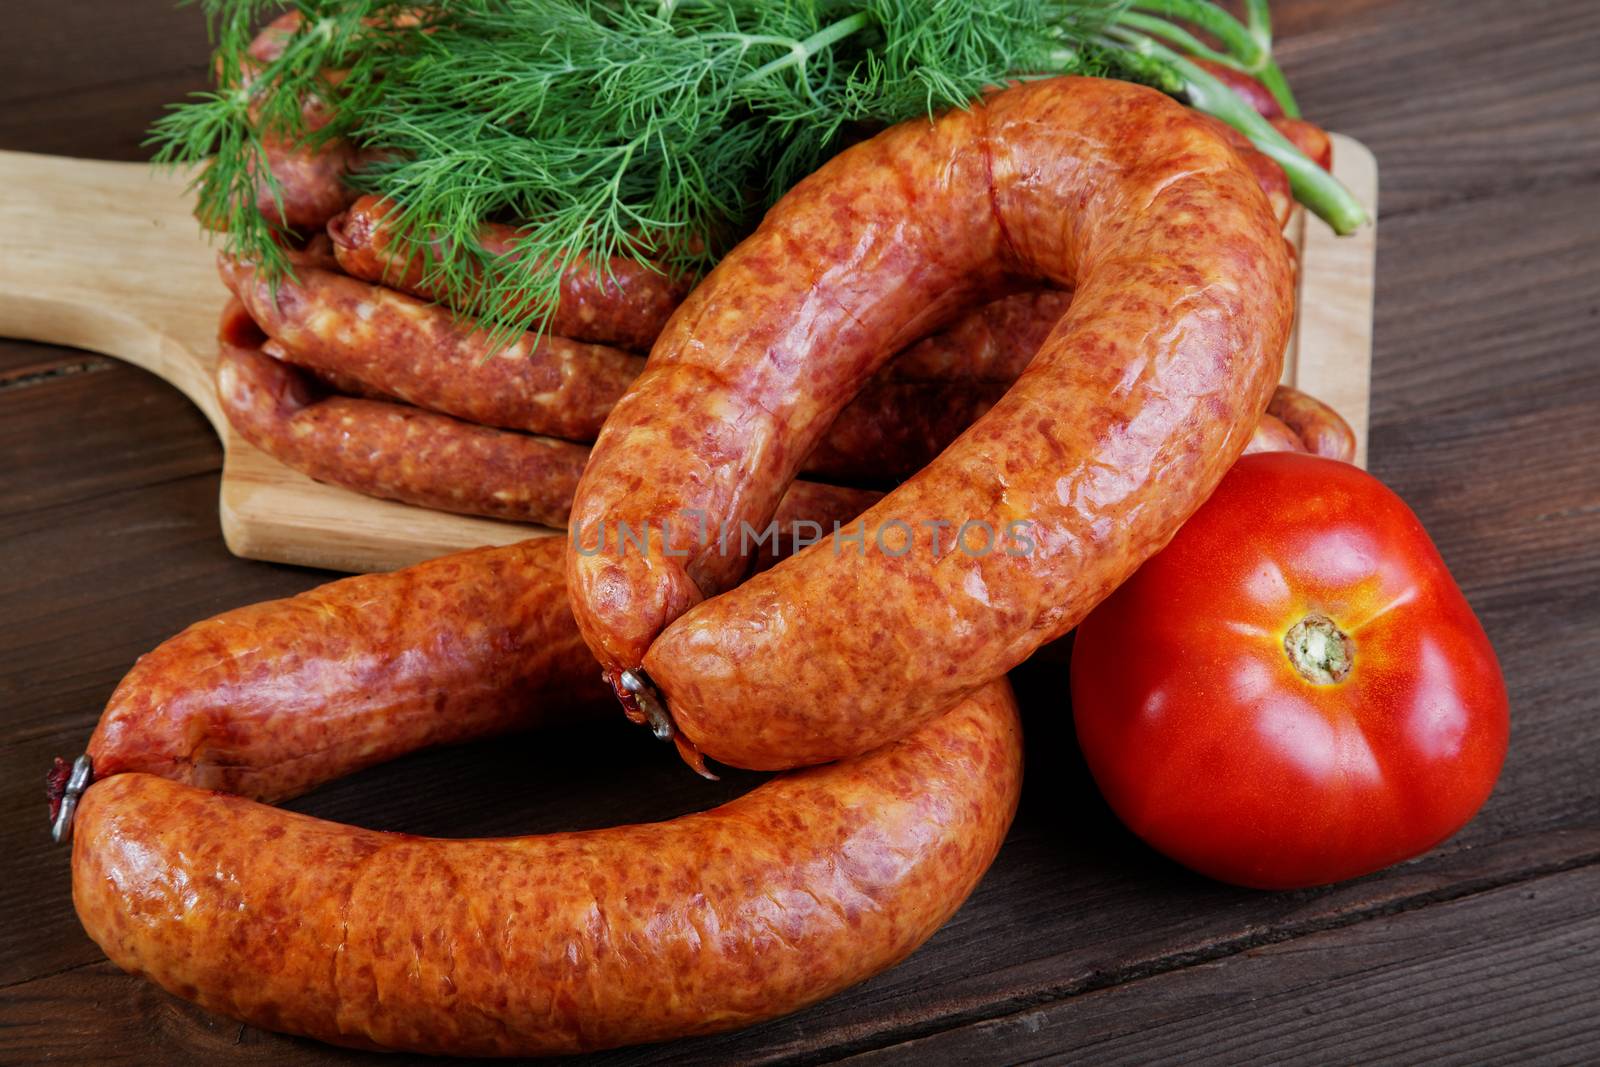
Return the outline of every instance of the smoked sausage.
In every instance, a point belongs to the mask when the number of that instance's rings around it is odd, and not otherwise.
[[[455,553],[393,572],[344,578],[293,597],[242,607],[194,624],[139,659],[115,690],[87,747],[96,777],[139,771],[266,801],[282,800],[372,765],[421,748],[613,712],[616,705],[572,619],[562,574],[563,538],[537,537],[517,544]],[[849,520],[878,497],[875,493],[796,481],[775,518],[783,537],[765,541],[757,550],[758,569],[793,551],[793,538],[804,526],[807,537]]]
[[[395,572],[346,578],[286,599],[241,607],[195,624],[140,658],[116,688],[88,744],[96,779],[138,771],[262,800],[283,800],[360,769],[427,746],[459,742],[615,707],[571,618],[561,578],[562,538],[546,536],[509,546],[456,553]]]
[[[1000,679],[898,742],[853,760],[780,776],[720,808],[657,824],[509,839],[438,840],[337,825],[147,774],[122,772],[93,782],[78,805],[73,843],[73,899],[81,922],[114,963],[204,1007],[252,1024],[347,1046],[461,1055],[528,1055],[580,1051],[726,1030],[798,1010],[891,966],[909,954],[955,912],[990,864],[1014,815],[1023,770],[1020,727],[1009,687]]]
[[[358,165],[363,157],[361,152],[347,142],[338,140],[316,145],[296,144],[270,136],[263,141],[267,168],[276,182],[270,183],[261,177],[256,180],[256,208],[271,223],[299,232],[313,232],[325,226],[329,219],[341,213],[356,195],[343,181]]]
[[[579,441],[592,441],[609,410],[644,366],[643,358],[613,348],[527,334],[505,347],[492,346],[488,334],[448,311],[387,288],[317,268],[308,260],[296,263],[295,276],[272,281],[252,267],[225,256],[218,262],[223,279],[286,359],[351,391],[378,394],[476,423]],[[992,403],[1000,390],[959,382],[885,380],[874,383],[843,410],[803,469],[818,476],[853,481],[892,481],[915,471]],[[923,344],[925,362],[937,358],[927,353],[968,339],[931,338]],[[973,359],[986,358],[978,344]]]
[[[370,495],[439,510],[556,526],[565,525],[577,480],[588,458],[589,448],[568,441],[502,431],[391,402],[325,393],[294,368],[225,336],[219,345],[216,391],[229,422],[244,438],[292,468],[316,479]]]
[[[1268,415],[1280,421],[1293,431],[1302,442],[1305,450],[1313,454],[1352,463],[1357,453],[1357,442],[1353,429],[1331,406],[1302,391],[1286,385],[1279,385],[1268,404]]]
[[[255,176],[256,208],[270,223],[303,233],[318,232],[355,200],[357,195],[343,180],[369,158],[367,154],[342,138],[299,143],[277,131],[262,131],[263,159]],[[303,20],[298,12],[289,12],[266,25],[238,59],[236,90],[250,94],[249,117],[259,129],[262,122],[262,89],[255,84],[264,65],[278,58]],[[324,92],[307,92],[300,101],[304,132],[309,133],[321,129],[333,118],[333,107],[327,96],[339,79],[337,71],[325,79]],[[225,228],[225,219],[206,217],[200,221],[211,229]],[[216,70],[220,81],[224,71],[219,59]]]
[[[639,371],[640,358],[606,346],[581,344],[564,338],[524,335],[502,347],[491,346],[489,334],[445,311],[397,292],[328,271],[304,269],[274,282],[251,266],[227,256],[218,259],[223,280],[267,335],[280,342],[290,359],[316,369],[363,381],[380,393],[476,423],[582,441],[592,440],[611,406]]]
[[[613,345],[636,351],[646,351],[690,287],[686,279],[655,270],[627,257],[612,257],[602,269],[581,257],[562,272],[558,301],[547,327],[551,334],[580,340]],[[387,217],[393,210],[393,203],[371,195],[356,199],[344,213],[326,225],[341,266],[350,275],[371,282],[387,285],[424,300],[441,300],[441,294],[425,282],[426,266],[421,252],[397,247]],[[485,223],[477,238],[482,252],[490,256],[514,255],[517,228],[497,223]],[[434,256],[449,255],[449,249],[433,248]],[[460,312],[484,311],[468,303]],[[527,302],[512,300],[512,309]]]
[[[1284,242],[1266,199],[1233,149],[1191,112],[1155,91],[1121,82],[1065,77],[1024,83],[932,121],[906,122],[842,153],[794,188],[684,302],[653,349],[648,367],[609,417],[579,487],[572,518],[580,544],[623,522],[655,532],[647,552],[568,553],[568,585],[579,626],[618,690],[638,694],[653,681],[690,744],[731,765],[775,769],[841,758],[904,735],[1063,633],[1170,538],[1244,448],[1277,380],[1292,315],[1292,274]],[[1029,273],[1076,291],[1071,306],[1014,387],[935,461],[864,514],[861,546],[818,545],[711,601],[738,578],[740,563],[666,525],[688,509],[720,521],[761,523],[832,418],[893,351],[936,327],[1003,277]],[[948,534],[966,523],[984,523],[995,546],[985,555],[957,551]]]
[[[1293,452],[1306,452],[1305,445],[1299,436],[1283,422],[1269,414],[1263,414],[1243,454],[1286,451]]]
[[[908,347],[890,362],[882,375],[891,380],[976,382],[1012,384],[1021,374],[1072,301],[1071,291],[1034,288],[1009,294],[983,304],[942,330]]]
[[[1264,118],[1271,119],[1282,117],[1284,113],[1281,105],[1266,86],[1254,77],[1237,69],[1212,60],[1197,57],[1189,60],[1211,74],[1239,96]]]

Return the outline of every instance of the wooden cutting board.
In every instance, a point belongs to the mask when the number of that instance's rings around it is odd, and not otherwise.
[[[214,250],[193,220],[185,175],[146,166],[0,151],[0,306],[0,335],[82,348],[130,361],[170,381],[196,403],[215,427],[225,450],[218,514],[229,550],[243,557],[351,571],[389,570],[459,549],[553,533],[547,528],[455,515],[374,499],[313,481],[273,460],[234,433],[221,413],[212,385],[217,317],[226,295],[214,269]],[[1369,392],[1375,226],[1343,240],[1302,212],[1290,225],[1302,263],[1300,312],[1283,379],[1333,404],[1356,428],[1364,464]],[[1372,154],[1357,141],[1335,134],[1335,172],[1376,218],[1377,172]]]

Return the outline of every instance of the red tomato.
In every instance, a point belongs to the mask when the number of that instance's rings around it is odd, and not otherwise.
[[[1507,690],[1488,639],[1415,515],[1379,481],[1351,465],[1299,453],[1244,456],[1174,539],[1082,623],[1075,639],[1071,672],[1076,728],[1086,761],[1111,807],[1145,841],[1182,864],[1224,881],[1261,888],[1303,887],[1355,877],[1422,853],[1462,827],[1488,797],[1505,756],[1509,730]]]

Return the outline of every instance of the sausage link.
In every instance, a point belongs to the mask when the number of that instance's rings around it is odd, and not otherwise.
[[[549,325],[551,334],[646,352],[689,288],[687,280],[654,270],[628,257],[613,257],[602,270],[584,258],[563,269],[558,301]],[[445,302],[440,292],[426,283],[423,255],[394,247],[394,237],[385,220],[393,209],[393,203],[369,194],[354,201],[347,211],[327,224],[340,264],[351,276],[397,288],[420,299]],[[479,231],[478,244],[487,255],[514,257],[518,230],[508,225],[487,222]],[[516,311],[527,304],[527,297],[512,298],[502,310]],[[437,246],[430,251],[436,256],[448,255],[450,250]],[[459,311],[481,310],[468,301]]]
[[[269,133],[263,137],[265,168],[278,185],[276,191],[262,173],[255,176],[256,208],[271,223],[302,232],[319,231],[357,198],[343,180],[368,157],[343,138],[312,144],[296,144],[283,137]],[[278,58],[302,20],[298,12],[289,12],[264,27],[239,59],[237,91],[250,93],[249,112],[252,123],[261,124],[261,90],[253,87],[264,65]],[[324,94],[310,91],[300,100],[305,131],[318,131],[333,118],[333,108]],[[210,229],[225,229],[226,219],[206,217],[200,221]],[[326,80],[329,91],[340,77],[336,72]],[[221,80],[220,59],[216,71]]]
[[[303,15],[298,11],[290,11],[270,20],[257,34],[246,49],[247,56],[261,64],[269,63],[281,57],[288,43],[303,22]]]
[[[1010,384],[1019,377],[1070,304],[1073,295],[1069,290],[1031,289],[1000,297],[978,306],[945,329],[910,346],[893,359],[882,374],[889,380],[924,381],[969,381]]]
[[[648,552],[568,553],[568,582],[579,626],[615,684],[644,664],[692,745],[730,765],[772,769],[841,758],[904,735],[1067,630],[1171,536],[1243,450],[1277,380],[1292,315],[1292,278],[1284,241],[1266,202],[1236,152],[1186,109],[1154,91],[1120,82],[1066,78],[1027,82],[935,120],[901,125],[842,153],[794,188],[685,301],[652,351],[650,365],[609,418],[581,482],[572,517],[580,542],[622,522],[662,532],[664,519],[693,508],[718,521],[762,521],[834,415],[891,354],[1007,275],[1033,274],[1076,289],[1073,303],[1014,387],[935,461],[864,515],[868,539],[859,553],[819,545],[707,603],[736,579],[739,563],[684,538],[655,537]],[[949,527],[982,521],[996,538],[1022,524],[1028,538],[976,557],[953,550]]]
[[[573,490],[589,453],[587,447],[570,442],[491,429],[399,404],[337,395],[316,395],[297,371],[254,349],[221,346],[218,357],[218,394],[230,423],[247,441],[309,477],[368,495],[443,511],[555,526],[566,524]]]
[[[581,441],[593,440],[611,407],[645,366],[645,359],[613,348],[530,334],[499,350],[490,347],[487,335],[445,309],[392,290],[311,266],[310,259],[297,264],[296,276],[272,282],[252,267],[225,257],[219,261],[222,278],[277,346],[272,351],[348,391],[393,397],[424,408],[482,424]],[[997,391],[959,382],[913,384],[886,380],[866,391],[842,411],[804,470],[834,479],[887,481],[914,473],[991,403]]]
[[[721,808],[657,824],[495,840],[438,840],[341,826],[145,774],[122,773],[94,782],[79,802],[73,845],[73,898],[83,927],[119,967],[148,977],[180,997],[244,1022],[347,1046],[461,1055],[528,1055],[587,1050],[722,1031],[781,1015],[823,999],[904,959],[956,911],[990,865],[1015,811],[1023,768],[1020,727],[1009,687],[1001,679],[901,741],[854,760],[777,777]]]
[[[1268,413],[1285,424],[1302,440],[1305,450],[1317,455],[1353,463],[1358,446],[1353,429],[1331,406],[1304,392],[1289,386],[1280,385],[1268,405]]]
[[[456,553],[396,572],[347,578],[286,599],[243,607],[197,623],[141,657],[113,694],[87,747],[97,779],[136,771],[266,800],[288,798],[330,780],[423,747],[488,736],[614,706],[575,627],[561,582],[562,538],[536,538],[521,544]]]
[[[1332,171],[1333,154],[1331,138],[1325,130],[1305,120],[1285,117],[1271,119],[1271,124],[1304,154],[1325,170]]]
[[[260,352],[283,366],[279,370],[272,373],[281,377],[281,384],[275,387],[286,393],[304,390],[309,395],[314,394],[313,383],[349,398],[362,399],[400,405],[410,410],[420,410],[381,394],[357,379],[325,371],[310,370],[293,366],[282,346],[274,341],[268,340],[257,345],[241,346],[248,348],[259,348]],[[230,300],[229,307],[239,307],[241,316],[248,319],[248,314],[236,300]],[[445,416],[438,416],[451,422],[461,422]],[[252,443],[266,449],[251,437]],[[265,430],[268,424],[263,422],[260,426]],[[289,414],[298,409],[287,409]],[[225,408],[228,399],[223,397]],[[281,415],[286,409],[279,409]],[[509,434],[513,431],[499,431]]]
[[[1226,139],[1250,170],[1262,192],[1266,195],[1281,228],[1287,225],[1294,205],[1292,190],[1287,174],[1275,160],[1256,149],[1250,140],[1232,126],[1212,116],[1196,112],[1198,116]]]
[[[1300,437],[1284,423],[1270,414],[1264,414],[1244,450],[1245,455],[1261,452],[1302,452],[1307,450]]]
[[[306,269],[274,283],[248,265],[224,256],[218,263],[223,279],[256,321],[299,364],[365,382],[379,392],[433,410],[482,424],[582,441],[592,440],[614,401],[638,372],[642,360],[616,349],[553,337],[537,338],[527,334],[501,349],[490,346],[488,334],[446,311],[396,292],[327,271]]]
[[[263,140],[267,166],[277,186],[276,191],[262,176],[256,179],[256,209],[269,221],[289,229],[303,232],[320,230],[332,218],[342,212],[357,194],[345,184],[344,178],[357,168],[363,157],[362,153],[347,141],[337,140],[318,145],[296,145],[279,138],[269,137]]]
[[[562,440],[499,431],[408,406],[378,400],[323,394],[294,369],[262,353],[248,336],[252,323],[237,304],[225,312],[217,366],[217,392],[228,421],[246,440],[307,476],[370,495],[445,511],[557,526],[565,525],[576,484],[590,452],[585,446]]]
[[[1191,61],[1210,73],[1242,98],[1263,117],[1270,120],[1284,115],[1282,107],[1267,87],[1257,79],[1236,69],[1211,60],[1195,57]]]

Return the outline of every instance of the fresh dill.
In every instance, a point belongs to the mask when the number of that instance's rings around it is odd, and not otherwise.
[[[200,0],[212,29],[218,87],[169,110],[151,131],[159,162],[204,165],[196,180],[200,219],[226,232],[226,250],[263,262],[271,273],[287,269],[280,235],[256,208],[256,176],[265,174],[264,138],[316,143],[341,137],[380,153],[351,183],[397,201],[396,230],[422,260],[430,286],[501,332],[539,326],[554,306],[561,269],[580,256],[599,263],[619,255],[694,275],[707,269],[786,189],[845,145],[882,126],[971,101],[986,87],[1019,77],[1074,73],[1133,79],[1187,98],[1261,139],[1264,122],[1251,123],[1215,93],[1233,94],[1166,44],[1253,72],[1293,107],[1272,58],[1264,2],[1248,3],[1245,23],[1205,0],[441,0],[425,6],[393,0],[294,0],[301,19],[274,59],[242,59],[259,25],[284,6],[269,0]],[[1348,195],[1307,161],[1296,189],[1341,230],[1361,221]],[[490,256],[475,240],[483,220],[512,221],[522,227],[514,255]],[[1213,49],[1166,19],[1182,19],[1219,42]]]

